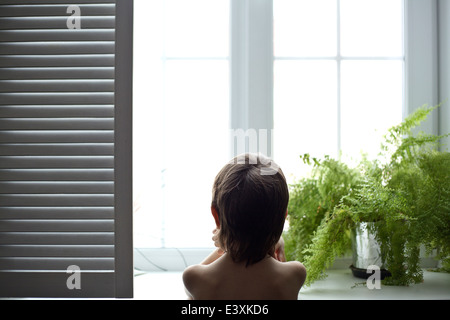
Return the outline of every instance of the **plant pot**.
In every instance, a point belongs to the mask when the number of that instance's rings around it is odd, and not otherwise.
[[[374,265],[379,267],[381,272],[381,281],[385,276],[390,276],[390,272],[384,268],[384,262],[382,258],[380,246],[377,241],[375,235],[368,230],[377,222],[359,222],[352,232],[352,248],[353,252],[352,259],[352,264],[350,268],[355,277],[367,279],[368,277],[372,275],[372,271],[368,271],[369,266],[373,266]]]

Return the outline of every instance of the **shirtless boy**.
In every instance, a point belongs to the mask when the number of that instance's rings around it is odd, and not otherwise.
[[[261,155],[244,154],[234,158],[222,168],[216,177],[213,186],[211,210],[216,226],[213,239],[217,248],[201,264],[188,267],[183,274],[183,280],[188,297],[192,299],[258,300],[297,299],[299,291],[306,278],[306,268],[298,261],[286,262],[284,258],[284,244],[281,236],[286,216],[289,197],[288,189],[285,178],[281,170],[273,161]],[[267,170],[276,167],[275,171],[268,175]]]

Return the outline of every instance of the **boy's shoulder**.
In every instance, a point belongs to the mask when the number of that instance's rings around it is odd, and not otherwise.
[[[298,261],[288,261],[286,262],[281,262],[281,263],[284,267],[289,269],[293,271],[293,272],[297,271],[298,272],[306,272],[306,269],[302,263]]]
[[[203,293],[203,291],[208,290],[208,288],[216,282],[214,275],[210,270],[211,269],[210,265],[195,264],[188,267],[183,271],[182,278],[184,285],[189,297],[193,297]]]
[[[276,261],[277,267],[275,272],[277,281],[276,281],[275,285],[279,286],[283,293],[283,294],[287,294],[288,297],[297,297],[298,293],[300,289],[303,285],[306,279],[306,269],[303,264],[297,261],[292,261],[284,262]]]
[[[286,271],[288,273],[293,277],[295,277],[299,279],[303,284],[305,277],[306,279],[306,270],[305,266],[301,263],[297,261],[289,261],[287,262],[282,262],[281,264]]]
[[[187,267],[183,272],[183,279],[193,277],[199,275],[204,269],[205,266],[200,264],[195,264]]]
[[[198,281],[199,279],[203,279],[205,276],[205,274],[209,268],[209,265],[196,264],[188,266],[185,270],[184,270],[182,275],[182,279],[186,287],[187,287],[193,283]]]
[[[205,266],[197,264],[189,266],[183,271],[182,277],[183,281],[184,282],[186,286],[191,283],[192,283],[192,281],[199,277],[203,272],[203,270]]]
[[[242,282],[250,281],[262,293],[267,292],[269,287],[271,292],[277,292],[278,296],[269,297],[283,297],[287,299],[292,299],[297,297],[298,293],[306,278],[306,269],[300,262],[296,261],[283,262],[273,259],[268,259],[265,263],[255,265],[249,272],[241,272],[242,268],[235,268],[216,263],[208,265],[191,265],[184,270],[182,278],[188,295],[190,298],[197,297],[206,296],[210,297],[212,292],[217,293],[217,288],[222,287],[225,282],[232,292],[238,287],[241,295],[246,291],[254,293],[254,290],[248,286],[242,288]],[[230,283],[230,279],[233,279],[240,283]],[[261,276],[266,280],[261,282]],[[233,277],[229,277],[230,273],[233,273]]]
[[[303,264],[297,261],[287,261],[281,262],[275,259],[272,259],[272,263],[273,267],[271,268],[271,272],[279,273],[279,274],[284,276],[286,278],[292,278],[292,277],[301,279],[302,277],[306,277],[306,269]]]
[[[273,259],[273,260],[277,266],[277,268],[281,273],[288,277],[294,277],[300,280],[306,278],[306,269],[303,264],[297,261],[280,262]],[[198,279],[205,277],[208,273],[212,271],[210,265],[195,264],[188,267],[184,270],[183,275],[183,281],[189,283]]]

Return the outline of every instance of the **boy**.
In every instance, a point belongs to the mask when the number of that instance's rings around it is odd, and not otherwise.
[[[306,269],[299,261],[285,262],[284,255],[284,244],[281,236],[286,216],[289,197],[288,189],[285,178],[280,168],[272,161],[262,155],[244,154],[236,157],[224,166],[214,180],[211,210],[216,226],[213,239],[217,248],[201,264],[188,267],[183,274],[183,280],[188,297],[192,299],[218,299],[250,300],[297,299],[299,291],[306,278]]]

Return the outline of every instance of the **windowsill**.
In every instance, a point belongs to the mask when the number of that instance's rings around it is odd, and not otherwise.
[[[157,272],[161,271],[168,272],[182,272],[187,266],[199,263],[211,253],[215,249],[212,247],[208,248],[134,248],[134,266],[137,271],[144,272]],[[333,265],[330,269],[347,269],[352,263],[351,251],[346,255],[336,259]],[[423,268],[436,268],[438,265],[438,261],[432,256],[427,256],[424,249],[423,251],[422,249],[420,267]]]
[[[317,281],[309,287],[303,287],[300,292],[299,296],[299,300],[404,300],[446,300],[450,299],[450,274],[446,273],[441,273],[424,270],[424,282],[406,287],[381,285],[381,289],[368,289],[365,284],[365,280],[353,276],[350,269],[346,268],[344,269],[332,269],[327,272],[328,276],[326,279]],[[142,274],[137,273],[134,282],[135,290],[134,298],[139,299],[162,300],[185,300],[186,297],[181,277],[182,272],[158,272],[155,271]]]
[[[424,269],[424,279],[423,283],[406,286],[391,286],[381,285],[381,289],[368,289],[365,279],[357,278],[353,276],[350,268],[344,269],[334,269],[327,272],[328,276],[326,279],[316,281],[309,287],[300,289],[299,300],[333,299],[338,300],[423,300],[450,299],[450,274],[446,273],[432,272]]]
[[[428,268],[435,268],[438,264],[434,258],[423,255],[421,259],[421,266],[424,271],[424,282],[406,287],[381,285],[381,289],[368,289],[364,280],[353,276],[349,267],[352,263],[352,256],[339,257],[327,272],[328,278],[314,282],[310,287],[302,287],[299,296],[299,300],[331,300],[335,299],[346,300],[356,299],[360,300],[371,299],[450,299],[450,274],[427,271]],[[186,297],[181,277],[184,269],[189,265],[200,263],[214,248],[163,248],[143,248],[135,250],[134,255],[135,271],[135,299],[176,300],[184,300]]]

